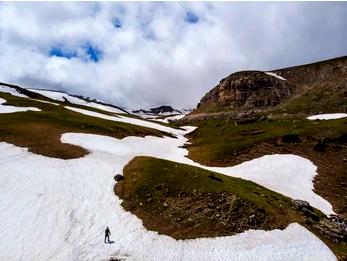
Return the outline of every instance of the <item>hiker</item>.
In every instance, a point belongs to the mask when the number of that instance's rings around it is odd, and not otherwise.
[[[106,239],[107,239],[107,243],[111,240],[109,238],[111,234],[111,233],[109,229],[109,227],[107,227],[105,231],[105,238],[104,242],[106,243]]]

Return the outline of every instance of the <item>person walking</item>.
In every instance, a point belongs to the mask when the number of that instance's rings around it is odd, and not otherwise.
[[[105,239],[104,240],[105,244],[110,242],[110,238],[109,238],[111,234],[110,229],[109,231],[109,227],[107,227],[105,231]],[[106,241],[107,238],[107,243]]]

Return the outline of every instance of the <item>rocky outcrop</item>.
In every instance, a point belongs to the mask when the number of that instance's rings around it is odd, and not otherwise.
[[[319,216],[313,207],[311,207],[309,203],[305,201],[301,200],[292,200],[293,204],[305,217],[309,218],[313,221],[312,225],[320,234],[336,243],[342,242],[347,240],[347,221],[340,217],[336,215],[331,215],[328,217],[324,216],[319,218]]]
[[[193,121],[201,121],[207,119],[214,118],[230,120],[237,122],[245,116],[252,119],[262,117],[270,119],[284,119],[304,118],[310,115],[325,113],[347,112],[347,56],[329,60],[298,66],[275,70],[270,72],[252,71],[243,71],[234,73],[221,80],[220,83],[203,97],[195,110],[181,120],[182,124],[188,124]]]
[[[224,79],[213,89],[202,98],[194,113],[203,112],[230,111],[243,109],[247,110],[257,108],[271,107],[277,105],[295,93],[296,89],[296,85],[289,81],[258,71],[243,71],[234,73]]]

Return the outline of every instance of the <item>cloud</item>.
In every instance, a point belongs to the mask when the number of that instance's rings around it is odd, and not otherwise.
[[[194,107],[203,95],[218,83],[220,79],[237,70],[252,69],[268,70],[346,55],[347,47],[347,4],[342,2],[289,2],[283,3],[269,2],[265,3],[239,2],[220,3],[184,2],[149,3],[53,2],[18,3],[2,2],[0,6],[0,80],[31,87],[61,90],[93,97],[123,106],[135,108],[171,104],[177,107]]]

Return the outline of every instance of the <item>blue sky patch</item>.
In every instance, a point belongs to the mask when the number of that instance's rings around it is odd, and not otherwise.
[[[94,61],[92,62],[97,62],[101,60],[102,58],[102,51],[96,47],[88,43],[84,48],[89,60]]]
[[[58,47],[54,47],[50,50],[49,54],[52,58],[52,56],[61,57],[65,58],[70,59],[74,57],[77,57],[77,53],[76,52],[63,50],[62,48]]]
[[[198,23],[199,19],[199,18],[196,14],[191,11],[188,11],[186,14],[185,20],[188,24],[189,23],[193,24]]]

